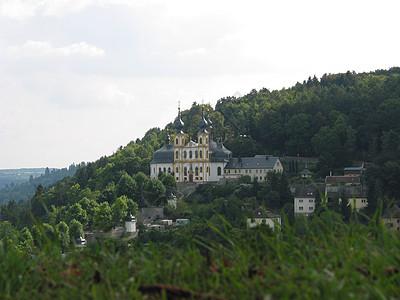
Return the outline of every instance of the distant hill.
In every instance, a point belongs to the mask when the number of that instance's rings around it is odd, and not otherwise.
[[[0,169],[0,189],[1,189],[7,186],[15,185],[29,181],[29,180],[31,176],[34,178],[38,177],[45,173],[46,168],[22,168],[20,169]]]
[[[0,170],[0,204],[6,203],[10,200],[14,200],[17,202],[29,200],[34,194],[37,187],[40,183],[43,187],[47,187],[68,176],[73,176],[80,165],[71,164],[68,168],[57,169],[41,168],[32,168],[14,169]]]

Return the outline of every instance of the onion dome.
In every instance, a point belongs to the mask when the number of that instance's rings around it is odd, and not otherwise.
[[[212,126],[212,120],[211,122],[210,117],[208,114],[207,118],[207,122],[210,129],[214,128]]]
[[[171,144],[170,143],[170,136],[167,132],[165,139],[165,145]]]
[[[181,119],[181,113],[179,108],[178,111],[178,117],[174,123],[174,128],[175,126],[176,132],[174,133],[179,134],[183,134],[182,128],[183,129],[184,128],[184,124],[182,120]]]
[[[206,129],[210,126],[209,125],[207,121],[205,120],[204,115],[204,108],[202,111],[202,117],[198,124],[198,125],[200,128],[200,132],[203,133],[207,133]]]
[[[210,141],[211,163],[212,162],[227,162],[230,160],[232,153],[231,151],[226,148],[225,147],[222,142],[220,142]]]

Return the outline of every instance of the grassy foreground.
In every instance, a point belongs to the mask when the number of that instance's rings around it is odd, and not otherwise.
[[[284,224],[278,233],[263,227],[239,233],[225,222],[225,229],[220,230],[210,225],[210,229],[218,232],[226,240],[223,245],[199,239],[179,249],[164,245],[151,245],[147,247],[135,244],[130,247],[121,242],[109,240],[89,246],[83,250],[62,254],[50,240],[32,253],[26,253],[4,244],[0,251],[0,299],[280,299],[394,299],[400,297],[400,275],[399,271],[400,253],[400,235],[388,231],[379,225],[362,226],[355,222],[347,226],[326,212],[323,218],[316,217],[310,222],[303,223],[297,222],[294,228]],[[375,219],[370,224],[376,224]]]

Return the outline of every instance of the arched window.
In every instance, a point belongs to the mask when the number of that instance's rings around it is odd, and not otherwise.
[[[217,171],[217,175],[220,176],[221,176],[221,167],[218,167]]]
[[[200,158],[202,158],[202,150],[200,150],[199,155]]]
[[[200,167],[200,173],[204,172],[203,171],[202,167]]]
[[[176,173],[179,173],[178,167],[176,167]]]
[[[184,167],[184,176],[187,176],[187,167]]]
[[[197,166],[195,169],[195,176],[199,176],[198,175],[199,171],[198,173],[199,170]]]
[[[177,137],[175,141],[176,145],[180,144],[179,143],[179,141]]]
[[[169,175],[171,172],[171,168],[169,166],[168,171]]]
[[[196,149],[195,153],[195,157],[197,160],[198,156],[198,151]]]
[[[202,137],[200,137],[199,140],[199,144],[202,144]]]
[[[176,159],[179,159],[179,153],[180,152],[176,151]]]
[[[159,173],[161,173],[162,172],[160,167],[159,169]]]
[[[192,159],[192,151],[189,151],[189,159]]]
[[[208,144],[208,138],[206,136],[206,144]]]
[[[187,157],[187,153],[188,152],[184,151],[184,159],[188,158]]]
[[[206,159],[209,158],[209,153],[210,152],[206,151]]]
[[[166,168],[164,166],[163,170],[165,174],[166,172]]]

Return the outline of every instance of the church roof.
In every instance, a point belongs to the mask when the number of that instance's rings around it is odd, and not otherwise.
[[[210,162],[228,162],[232,154],[232,152],[223,146],[222,142],[217,142],[210,140],[210,143],[209,150],[211,154]]]
[[[198,124],[198,125],[200,128],[200,133],[207,133],[207,130],[206,130],[209,126],[208,122],[207,121],[204,116],[204,108],[202,111],[202,117]]]
[[[183,132],[184,124],[181,118],[181,113],[179,108],[178,115],[178,116],[174,123],[174,128],[175,126],[176,132],[174,133],[178,134],[182,134]]]
[[[225,167],[225,169],[261,169],[259,168],[273,169],[278,159],[279,158],[271,156],[263,155],[256,155],[255,157],[231,158],[228,163]]]
[[[166,144],[160,149],[155,152],[154,152],[152,161],[150,162],[153,163],[173,163],[174,161],[174,145],[172,144]]]

